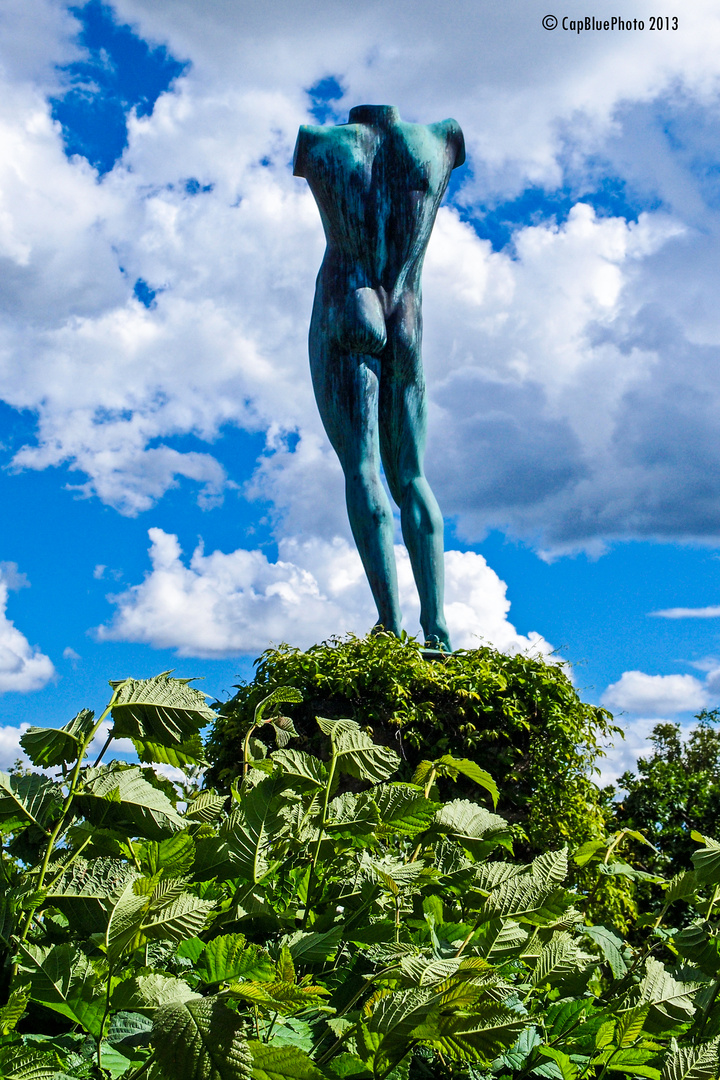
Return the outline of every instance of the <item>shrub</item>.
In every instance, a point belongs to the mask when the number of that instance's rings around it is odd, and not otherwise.
[[[0,1074],[7,1080],[66,1080],[73,1077],[163,1080],[420,1080],[424,1077],[582,1080],[711,1080],[718,1075],[720,844],[705,838],[693,857],[694,869],[665,884],[662,904],[643,916],[641,941],[631,947],[609,926],[585,924],[586,895],[565,885],[571,854],[565,846],[543,852],[528,863],[496,858],[511,847],[506,820],[471,799],[442,799],[438,782],[457,773],[478,786],[484,801],[496,794],[493,780],[470,759],[421,760],[410,782],[393,779],[402,760],[348,719],[318,719],[323,758],[292,748],[293,726],[272,716],[272,697],[252,717],[286,744],[263,759],[247,758],[228,796],[185,788],[180,793],[153,769],[122,763],[86,765],[86,751],[106,715],[113,718],[111,737],[131,737],[143,758],[197,758],[195,734],[209,714],[201,694],[168,675],[114,684],[111,702],[97,721],[86,709],[61,730],[30,728],[21,743],[35,765],[59,769],[57,778],[37,773],[0,775],[2,897],[0,931],[9,985],[0,1012]],[[621,837],[584,846],[574,858],[590,867],[613,866]],[[682,932],[672,929],[678,903],[697,914]]]

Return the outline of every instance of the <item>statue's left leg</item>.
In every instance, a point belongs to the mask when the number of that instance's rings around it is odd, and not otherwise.
[[[426,414],[425,387],[421,361],[419,316],[406,313],[389,321],[387,346],[382,355],[379,405],[380,443],[383,466],[391,493],[401,510],[402,534],[408,550],[421,604],[420,620],[426,642],[451,652],[449,634],[444,614],[444,528],[442,515],[424,472],[423,462],[426,434]]]

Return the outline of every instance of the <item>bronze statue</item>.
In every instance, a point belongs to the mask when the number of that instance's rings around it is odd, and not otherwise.
[[[451,651],[444,611],[443,518],[423,471],[426,430],[426,402],[422,362],[421,269],[433,225],[452,170],[465,161],[463,134],[454,119],[428,125],[404,123],[395,107],[363,105],[351,109],[347,125],[300,127],[294,158],[294,174],[306,178],[320,211],[327,247],[317,280],[309,336],[309,353],[314,390],[323,424],[344,470],[349,521],[378,610],[378,627],[399,635],[401,622],[393,546],[393,516],[380,475],[381,461],[390,491],[401,512],[401,525],[421,603],[420,622],[428,645]]]

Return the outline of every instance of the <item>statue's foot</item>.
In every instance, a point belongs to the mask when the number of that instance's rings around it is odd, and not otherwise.
[[[387,627],[381,622],[379,621],[370,629],[370,636],[375,636],[383,634],[390,634],[400,638],[400,630]]]
[[[450,653],[453,651],[449,636],[449,631],[442,621],[428,627],[425,636],[425,648],[438,650]]]

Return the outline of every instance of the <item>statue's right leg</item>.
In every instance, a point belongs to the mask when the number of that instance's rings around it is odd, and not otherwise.
[[[339,458],[344,473],[347,508],[351,528],[378,611],[378,626],[399,636],[401,627],[394,548],[394,525],[391,507],[381,480],[378,426],[379,364],[378,357],[344,352],[315,326],[311,326],[310,353],[312,380],[320,415],[328,437]]]

